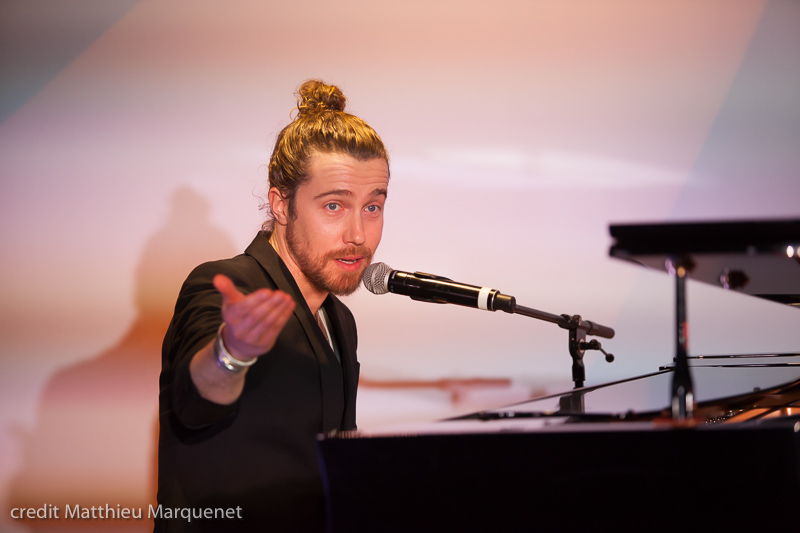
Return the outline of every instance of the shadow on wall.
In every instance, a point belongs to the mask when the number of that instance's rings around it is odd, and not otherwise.
[[[205,261],[235,255],[234,245],[223,232],[209,225],[209,203],[189,188],[180,188],[173,193],[171,210],[165,227],[154,235],[144,247],[136,277],[136,318],[118,343],[104,352],[58,372],[45,387],[38,412],[38,428],[22,437],[23,463],[10,488],[10,508],[53,506],[60,507],[59,520],[20,520],[17,525],[34,531],[56,531],[92,529],[138,531],[152,531],[152,520],[147,520],[147,505],[155,503],[157,463],[158,400],[161,344],[171,316],[180,286],[193,267]],[[65,519],[66,505],[73,509],[78,505],[118,511],[123,508],[143,509],[143,518],[139,520]]]

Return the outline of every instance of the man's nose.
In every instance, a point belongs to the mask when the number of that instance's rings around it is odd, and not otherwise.
[[[360,213],[354,213],[349,219],[345,237],[345,241],[350,244],[363,245],[366,239],[364,229],[364,222]]]

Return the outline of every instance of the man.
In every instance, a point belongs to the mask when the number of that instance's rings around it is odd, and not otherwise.
[[[269,220],[242,256],[198,266],[184,283],[163,345],[160,403],[159,486],[156,531],[293,531],[320,530],[323,522],[321,481],[315,446],[316,434],[355,428],[355,399],[358,375],[356,324],[350,312],[335,296],[354,292],[380,241],[389,179],[388,155],[378,135],[362,120],[344,112],[345,98],[339,89],[312,79],[299,88],[298,117],[279,134],[269,165]]]

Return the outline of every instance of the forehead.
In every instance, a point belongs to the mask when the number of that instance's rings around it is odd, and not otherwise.
[[[387,162],[381,158],[375,158],[361,161],[346,154],[336,153],[313,153],[309,159],[308,168],[309,180],[304,184],[309,189],[316,192],[327,189],[337,189],[348,190],[354,193],[370,193],[377,189],[386,190],[389,180],[389,171]]]

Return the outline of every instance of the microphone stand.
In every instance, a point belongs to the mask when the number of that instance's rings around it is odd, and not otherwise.
[[[410,296],[413,300],[440,304],[449,303],[493,311],[501,310],[507,313],[521,315],[554,323],[569,331],[569,352],[572,359],[572,378],[575,384],[575,389],[583,388],[585,380],[585,369],[583,357],[586,350],[600,350],[608,363],[615,361],[613,354],[606,353],[598,340],[585,341],[586,335],[592,335],[612,339],[615,334],[614,329],[589,321],[584,321],[580,315],[556,315],[519,305],[513,296],[504,295],[495,290],[469,285],[455,283],[452,279],[422,272],[416,272],[412,275],[400,272],[405,278],[411,278],[411,282],[404,286],[404,290],[398,293]],[[424,290],[415,282],[419,279],[440,281],[442,286],[428,287]],[[484,305],[476,305],[475,290],[488,291]],[[372,274],[366,275],[377,264],[372,266],[364,273],[365,285],[372,292],[376,292],[365,279],[372,279]],[[398,273],[400,271],[391,271],[387,265],[383,264],[386,270],[382,275],[388,272]],[[467,288],[468,295],[464,295],[461,290]],[[377,294],[384,294],[387,290],[382,290]],[[385,287],[390,292],[398,291]],[[460,289],[453,293],[453,287]]]
[[[603,349],[599,341],[593,339],[589,342],[585,340],[587,335],[593,335],[605,338],[613,338],[615,334],[613,329],[584,319],[579,315],[570,315],[566,314],[556,315],[519,305],[514,302],[512,309],[512,313],[521,315],[557,324],[563,329],[567,329],[569,333],[568,347],[572,361],[572,377],[576,389],[584,386],[585,378],[585,366],[583,360],[585,350],[600,350],[605,356],[606,361],[610,363],[614,361],[614,356]]]
[[[693,382],[688,363],[688,329],[686,311],[686,279],[688,275],[694,268],[695,264],[689,256],[670,257],[666,261],[667,269],[671,276],[675,278],[676,294],[676,345],[675,368],[672,378],[672,385],[671,408],[673,420],[684,422],[691,421],[694,415],[695,405],[693,389]]]

